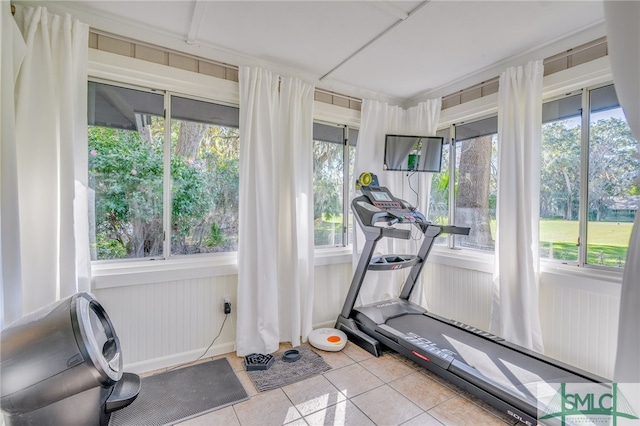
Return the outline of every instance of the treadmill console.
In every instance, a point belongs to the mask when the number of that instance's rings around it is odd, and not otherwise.
[[[395,199],[388,189],[384,187],[363,187],[362,190],[363,194],[368,198],[371,204],[380,209],[385,210],[393,209],[396,210],[400,210],[404,208],[399,200]]]
[[[379,219],[388,221],[389,226],[399,222],[420,223],[428,223],[423,214],[419,212],[412,207],[405,201],[397,198],[392,195],[388,188],[375,185],[369,186],[363,186],[361,190],[363,194],[364,201],[375,208],[370,208],[359,203],[359,206],[371,211],[375,210],[382,214],[375,215],[374,221]]]

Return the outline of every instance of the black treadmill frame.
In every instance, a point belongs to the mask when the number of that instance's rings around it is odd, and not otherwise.
[[[539,424],[537,404],[525,401],[513,394],[510,390],[486,377],[472,367],[452,358],[437,356],[405,340],[402,333],[386,325],[389,319],[405,315],[423,315],[484,339],[535,360],[563,370],[580,381],[605,384],[607,380],[554,359],[506,341],[499,337],[467,325],[429,313],[423,308],[408,301],[436,239],[441,233],[468,234],[469,228],[434,225],[425,220],[408,221],[423,233],[424,240],[417,254],[418,261],[413,264],[398,298],[355,308],[356,300],[361,288],[370,265],[377,243],[385,237],[407,239],[411,238],[411,231],[390,226],[404,220],[381,209],[373,209],[365,190],[364,195],[354,198],[351,205],[355,217],[365,235],[366,240],[343,307],[334,327],[346,333],[349,339],[377,357],[382,355],[384,348],[392,349],[464,390],[474,395],[515,420],[528,425]],[[390,305],[392,310],[389,316],[373,320],[362,311],[389,309]],[[405,201],[392,197],[411,212],[424,216],[409,208]],[[374,226],[377,222],[387,221],[388,227]],[[391,193],[385,188],[381,188],[386,192]]]

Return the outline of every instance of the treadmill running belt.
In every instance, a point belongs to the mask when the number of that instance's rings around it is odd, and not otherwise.
[[[516,389],[521,398],[529,400],[541,392],[539,385],[546,383],[580,383],[589,381],[551,364],[519,352],[515,350],[425,315],[417,315],[413,314],[389,319],[385,324],[406,334],[413,333],[432,342],[439,348],[449,350],[457,361],[462,362],[473,368],[489,379],[508,389]]]

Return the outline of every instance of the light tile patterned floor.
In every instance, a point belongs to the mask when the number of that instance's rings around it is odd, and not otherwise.
[[[182,422],[179,426],[250,426],[303,425],[392,426],[396,425],[411,426],[507,425],[515,423],[471,395],[450,384],[402,356],[389,352],[378,358],[349,342],[342,352],[326,352],[315,349],[333,369],[322,374],[281,388],[258,393],[243,367],[243,358],[230,354],[225,355],[250,396],[249,400]]]

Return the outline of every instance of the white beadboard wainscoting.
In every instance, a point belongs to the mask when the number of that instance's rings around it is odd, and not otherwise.
[[[565,270],[550,269],[542,272],[540,288],[540,314],[543,337],[546,355],[609,379],[613,377],[617,341],[621,278],[612,280],[607,274],[601,274],[596,270],[586,270],[582,269],[580,274],[567,275]]]
[[[610,277],[595,270],[576,271],[577,267],[560,267],[559,269],[547,268],[541,274],[539,310],[545,350],[545,355],[606,378],[612,378],[617,339],[620,287],[618,280],[611,281]],[[447,264],[429,262],[424,270],[425,292],[431,312],[488,331],[491,309],[493,275],[485,267],[483,271],[452,266]]]
[[[174,279],[178,274],[164,273],[151,275],[153,279],[141,279],[139,275],[128,282],[125,274],[116,285],[112,275],[96,276],[93,293],[104,306],[113,322],[121,342],[125,366],[128,371],[144,372],[194,360],[202,354],[220,330],[224,317],[222,306],[224,296],[231,296],[232,310],[219,337],[208,352],[207,356],[235,351],[237,273],[234,268],[223,268],[214,274],[209,270],[200,273],[190,272],[185,279]],[[542,270],[540,293],[540,313],[546,355],[607,378],[612,376],[616,345],[620,280],[604,273],[572,267]],[[485,261],[458,261],[454,258],[436,253],[423,269],[424,293],[432,312],[488,331],[491,306],[492,282],[492,266]],[[313,319],[314,327],[332,327],[342,307],[351,279],[352,267],[349,255],[342,254],[332,261],[316,259],[315,292]]]
[[[235,351],[237,274],[230,275],[210,276],[167,281],[163,281],[161,277],[174,274],[155,274],[157,282],[147,282],[136,275],[128,285],[126,273],[117,285],[98,286],[92,292],[105,309],[113,323],[121,343],[124,362],[127,371],[140,373],[194,360],[201,356],[220,331],[224,319],[223,308],[224,297],[230,296],[233,311],[228,317],[220,335],[205,356],[211,356]],[[342,306],[350,283],[352,266],[350,262],[316,266],[313,322],[315,327],[333,327]],[[113,282],[112,277],[97,281]]]
[[[224,296],[231,296],[232,312],[228,317],[221,334],[208,352],[208,356],[234,351],[236,320],[236,299],[237,275],[209,277],[113,287],[94,290],[94,295],[104,307],[113,323],[121,342],[123,360],[127,371],[140,373],[194,360],[200,356],[219,332],[225,316],[222,307]]]

